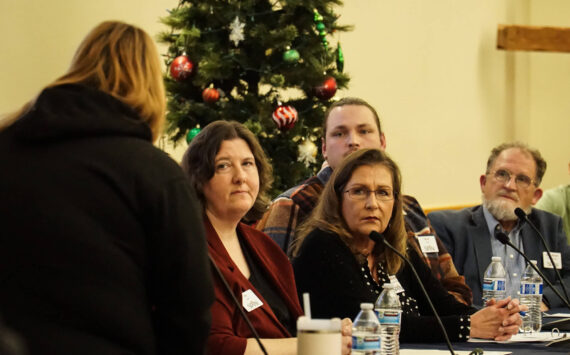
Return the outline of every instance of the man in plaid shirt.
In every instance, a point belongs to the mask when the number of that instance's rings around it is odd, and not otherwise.
[[[256,228],[268,234],[291,257],[292,246],[296,241],[295,228],[307,218],[315,206],[324,186],[329,179],[333,170],[347,155],[356,150],[364,148],[386,149],[386,138],[380,127],[380,121],[375,109],[365,101],[357,98],[344,98],[332,104],[325,114],[325,119],[323,125],[322,152],[326,162],[325,167],[315,176],[279,195],[273,202],[261,220],[257,223]],[[424,259],[435,277],[440,280],[446,289],[460,301],[468,305],[472,304],[472,292],[465,283],[464,277],[458,274],[451,257],[431,226],[424,212],[416,199],[410,196],[404,196],[404,211],[406,227],[411,244]]]

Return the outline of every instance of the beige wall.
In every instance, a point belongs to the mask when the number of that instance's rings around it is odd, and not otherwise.
[[[166,10],[175,7],[179,1],[173,0],[155,0],[151,1],[129,0],[100,0],[94,1],[72,0],[1,0],[0,5],[0,114],[16,108],[36,94],[41,87],[49,83],[64,73],[68,66],[75,50],[84,36],[97,24],[105,20],[121,20],[138,25],[153,35],[167,28],[158,22],[159,17],[168,15]]]
[[[541,150],[550,165],[542,186],[551,187],[568,181],[567,165],[570,158],[570,54],[550,53],[506,52],[495,49],[497,23],[570,26],[565,14],[570,13],[570,1],[564,0],[349,0],[340,11],[342,23],[355,24],[355,31],[340,35],[346,62],[345,69],[352,77],[350,88],[338,96],[361,96],[376,106],[381,114],[388,141],[388,151],[400,164],[404,177],[404,189],[418,198],[425,207],[479,203],[478,179],[490,149],[501,142],[516,139],[525,141]],[[2,0],[0,4],[0,112],[12,111],[34,95],[38,89],[64,72],[79,41],[97,23],[106,19],[118,19],[137,24],[155,35],[162,28],[157,17],[166,15],[166,9],[176,6],[177,0],[136,1],[132,0],[107,0],[91,1],[67,0],[38,1],[28,0]],[[179,157],[186,144],[182,142],[172,156]]]

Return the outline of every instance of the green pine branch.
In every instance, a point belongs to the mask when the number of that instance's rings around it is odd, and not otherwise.
[[[175,57],[186,54],[194,65],[194,72],[191,77],[183,81],[177,81],[167,73],[164,78],[168,95],[167,134],[174,143],[183,140],[192,128],[205,126],[210,122],[221,119],[243,122],[258,137],[274,168],[275,183],[273,193],[276,194],[316,173],[320,167],[322,159],[308,166],[298,160],[300,142],[308,139],[320,148],[320,129],[325,111],[332,101],[319,99],[315,95],[315,87],[320,86],[328,75],[335,78],[339,89],[348,87],[349,76],[339,71],[336,64],[337,54],[330,44],[324,47],[322,36],[316,28],[314,9],[322,16],[326,42],[332,41],[336,33],[352,30],[350,26],[337,23],[338,16],[335,12],[343,3],[338,0],[271,0],[231,0],[225,1],[203,0],[181,0],[177,8],[170,10],[169,15],[160,19],[170,30],[157,34],[158,41],[168,44],[165,62],[168,68]],[[300,113],[295,126],[288,131],[279,131],[271,116],[279,103],[292,106]],[[235,45],[230,39],[230,25],[236,17],[244,24],[244,40]],[[205,103],[202,98],[202,91],[210,86],[219,90],[222,96],[216,103]],[[282,57],[289,48],[298,51],[301,59],[295,63],[287,63]]]

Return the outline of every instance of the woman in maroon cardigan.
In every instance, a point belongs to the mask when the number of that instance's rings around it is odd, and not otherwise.
[[[251,221],[257,220],[265,210],[268,200],[266,195],[272,181],[271,169],[257,140],[249,130],[237,122],[225,121],[216,121],[204,128],[192,141],[183,159],[182,165],[203,204],[205,229],[207,234],[209,253],[243,307],[266,348],[270,354],[296,354],[296,320],[302,313],[297,294],[292,268],[288,259],[279,247],[267,235],[241,222],[243,219]],[[216,300],[212,308],[212,326],[207,346],[209,354],[238,354],[259,353],[259,347],[251,332],[219,278],[214,275]],[[343,320],[343,353],[350,353],[350,320]]]

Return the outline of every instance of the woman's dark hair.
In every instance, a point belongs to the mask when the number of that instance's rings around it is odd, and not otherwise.
[[[273,181],[272,169],[261,146],[256,138],[250,130],[243,125],[235,121],[227,121],[222,120],[213,122],[208,125],[197,135],[193,139],[183,157],[182,162],[182,168],[188,176],[200,199],[204,207],[205,205],[205,197],[203,191],[203,186],[207,182],[214,176],[215,170],[215,158],[218,153],[223,141],[237,139],[243,139],[249,147],[254,157],[259,176],[259,192],[256,201],[250,210],[244,217],[245,222],[253,222],[259,220],[265,212],[270,202],[268,195],[269,190]]]
[[[403,206],[401,190],[401,176],[399,168],[393,160],[384,152],[376,149],[361,149],[351,154],[343,160],[340,166],[336,168],[325,187],[317,205],[308,219],[297,229],[298,237],[293,248],[293,254],[296,255],[305,237],[314,229],[318,229],[336,234],[347,244],[355,255],[361,252],[355,249],[353,244],[354,238],[342,214],[342,202],[345,197],[344,191],[355,170],[362,166],[371,166],[380,165],[385,167],[391,172],[394,198],[394,203],[390,220],[383,234],[387,241],[405,256],[407,238],[403,216]],[[400,257],[392,251],[377,244],[371,254],[377,259],[385,261],[388,273],[394,274],[401,268],[402,264]]]

